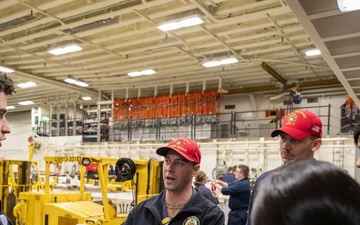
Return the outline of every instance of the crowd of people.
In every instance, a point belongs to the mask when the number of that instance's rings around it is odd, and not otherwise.
[[[288,114],[283,121],[282,126],[271,133],[272,137],[279,137],[279,148],[283,165],[276,169],[262,173],[257,179],[251,192],[249,177],[249,167],[245,165],[238,165],[233,168],[229,168],[224,180],[211,180],[213,194],[204,186],[207,179],[206,174],[200,170],[201,153],[195,142],[186,138],[175,139],[166,147],[158,148],[157,153],[165,157],[163,172],[165,189],[160,195],[142,202],[131,211],[126,224],[141,224],[135,219],[145,215],[147,221],[152,221],[156,224],[210,224],[225,224],[224,213],[215,205],[218,203],[217,192],[229,196],[229,204],[228,225],[238,224],[269,225],[281,225],[290,224],[294,225],[341,224],[360,225],[360,185],[342,169],[329,163],[315,160],[314,153],[321,148],[322,140],[322,123],[320,118],[310,111],[304,110],[297,110]],[[354,137],[354,142],[358,143],[359,137]],[[194,186],[191,185],[191,180],[195,177]],[[232,173],[235,179],[231,181]],[[193,201],[197,197],[197,204]]]
[[[331,224],[342,225],[360,225],[360,185],[343,170],[329,163],[315,160],[314,154],[322,145],[322,123],[319,117],[310,111],[302,110],[296,110],[286,116],[281,127],[271,133],[272,137],[279,137],[279,148],[283,165],[276,169],[262,173],[257,179],[251,192],[249,177],[249,167],[241,164],[234,167],[229,167],[228,172],[221,180],[211,180],[211,190],[204,185],[208,182],[207,174],[199,169],[202,155],[197,143],[186,137],[177,138],[173,140],[166,146],[157,149],[156,153],[164,158],[162,173],[164,189],[160,194],[141,202],[131,210],[124,225],[146,224],[177,225],[175,224],[194,225],[206,224],[211,225],[220,225],[225,224],[225,214],[218,206],[218,193],[229,196],[229,205],[228,225],[242,224],[265,225],[303,225]],[[7,104],[7,95],[14,93],[14,83],[6,74],[0,73],[0,141],[6,140],[5,135],[10,133],[10,128],[5,117]],[[0,225],[12,225],[11,220],[0,210]],[[360,131],[354,133],[354,142],[358,147]],[[357,165],[360,167],[360,158]]]

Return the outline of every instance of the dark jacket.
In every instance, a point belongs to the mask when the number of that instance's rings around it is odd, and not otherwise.
[[[211,201],[215,204],[219,204],[218,198],[215,198],[212,194],[209,188],[208,188],[203,184],[199,184],[197,188],[196,188],[198,192],[202,194],[203,196]]]
[[[257,178],[252,191],[249,204],[248,213],[246,225],[250,225],[251,223],[251,215],[252,205],[258,189],[258,187],[262,180],[268,176],[271,172],[272,170],[262,173],[258,178]]]
[[[228,182],[226,183],[230,184],[236,181],[235,174],[233,173],[226,173],[223,178],[222,180],[225,182]]]
[[[245,178],[239,181],[236,181],[232,183],[227,187],[222,187],[221,191],[223,195],[230,195],[229,202],[229,207],[231,210],[248,209],[250,196],[250,183],[248,178]]]
[[[201,224],[212,225],[224,225],[224,214],[221,209],[209,200],[203,197],[201,193],[197,192],[185,205],[174,218],[170,221],[169,225],[175,225],[192,224],[191,221],[193,220],[197,220],[199,225]],[[129,213],[127,220],[124,224],[127,225],[142,225],[146,224],[157,225],[162,225],[162,219],[164,219],[162,214],[164,202],[163,201],[165,190],[164,190],[157,196],[155,196],[140,203]]]

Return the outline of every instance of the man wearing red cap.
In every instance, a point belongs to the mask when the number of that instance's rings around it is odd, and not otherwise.
[[[322,143],[321,136],[322,138],[322,123],[319,117],[313,113],[309,111],[305,110],[297,110],[287,115],[282,124],[282,127],[271,132],[271,136],[274,137],[279,136],[280,152],[283,163],[286,164],[294,160],[310,159],[314,159],[314,152],[318,150]],[[256,192],[258,188],[259,183],[261,183],[261,180],[271,173],[271,171],[267,171],[258,177],[254,186],[252,194],[250,199],[249,210],[248,214],[247,225],[251,225],[251,214],[252,204],[256,196]]]
[[[157,196],[153,197],[142,202],[133,209],[129,214],[125,225],[145,224],[178,225],[199,225],[203,224],[212,225],[224,225],[224,214],[219,207],[199,193],[192,187],[192,180],[200,169],[201,153],[197,143],[187,138],[178,138],[171,141],[167,146],[157,149],[156,153],[165,157],[162,170],[165,189]]]

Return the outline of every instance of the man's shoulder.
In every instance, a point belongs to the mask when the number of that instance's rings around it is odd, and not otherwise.
[[[257,180],[262,180],[263,179],[269,175],[274,171],[272,170],[268,170],[270,171],[267,171],[261,174],[256,180],[259,181]]]

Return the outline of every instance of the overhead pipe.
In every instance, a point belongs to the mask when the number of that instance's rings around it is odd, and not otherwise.
[[[216,22],[233,22],[240,23],[252,20],[263,18],[265,17],[266,13],[274,14],[279,13],[284,13],[288,12],[288,13],[292,12],[289,7],[285,7],[282,5],[280,6],[280,10],[279,8],[268,9],[261,11],[253,12],[255,13],[244,14],[237,16],[232,17],[228,17],[221,19],[220,19],[216,17],[205,7],[200,3],[196,0],[190,0],[190,2],[197,6],[203,13],[213,21]],[[263,0],[264,4],[268,4],[268,2]],[[258,5],[262,3],[257,3]],[[273,2],[277,2],[279,1],[275,1]]]
[[[297,53],[298,57],[304,62],[306,62],[306,60],[302,54],[300,54],[298,50],[286,36],[282,30],[278,25],[273,19],[270,15],[271,14],[267,13],[267,18],[273,23],[277,30],[281,34],[283,38],[287,43],[293,50],[293,51]],[[311,66],[310,69],[317,78],[321,79],[315,72]]]

